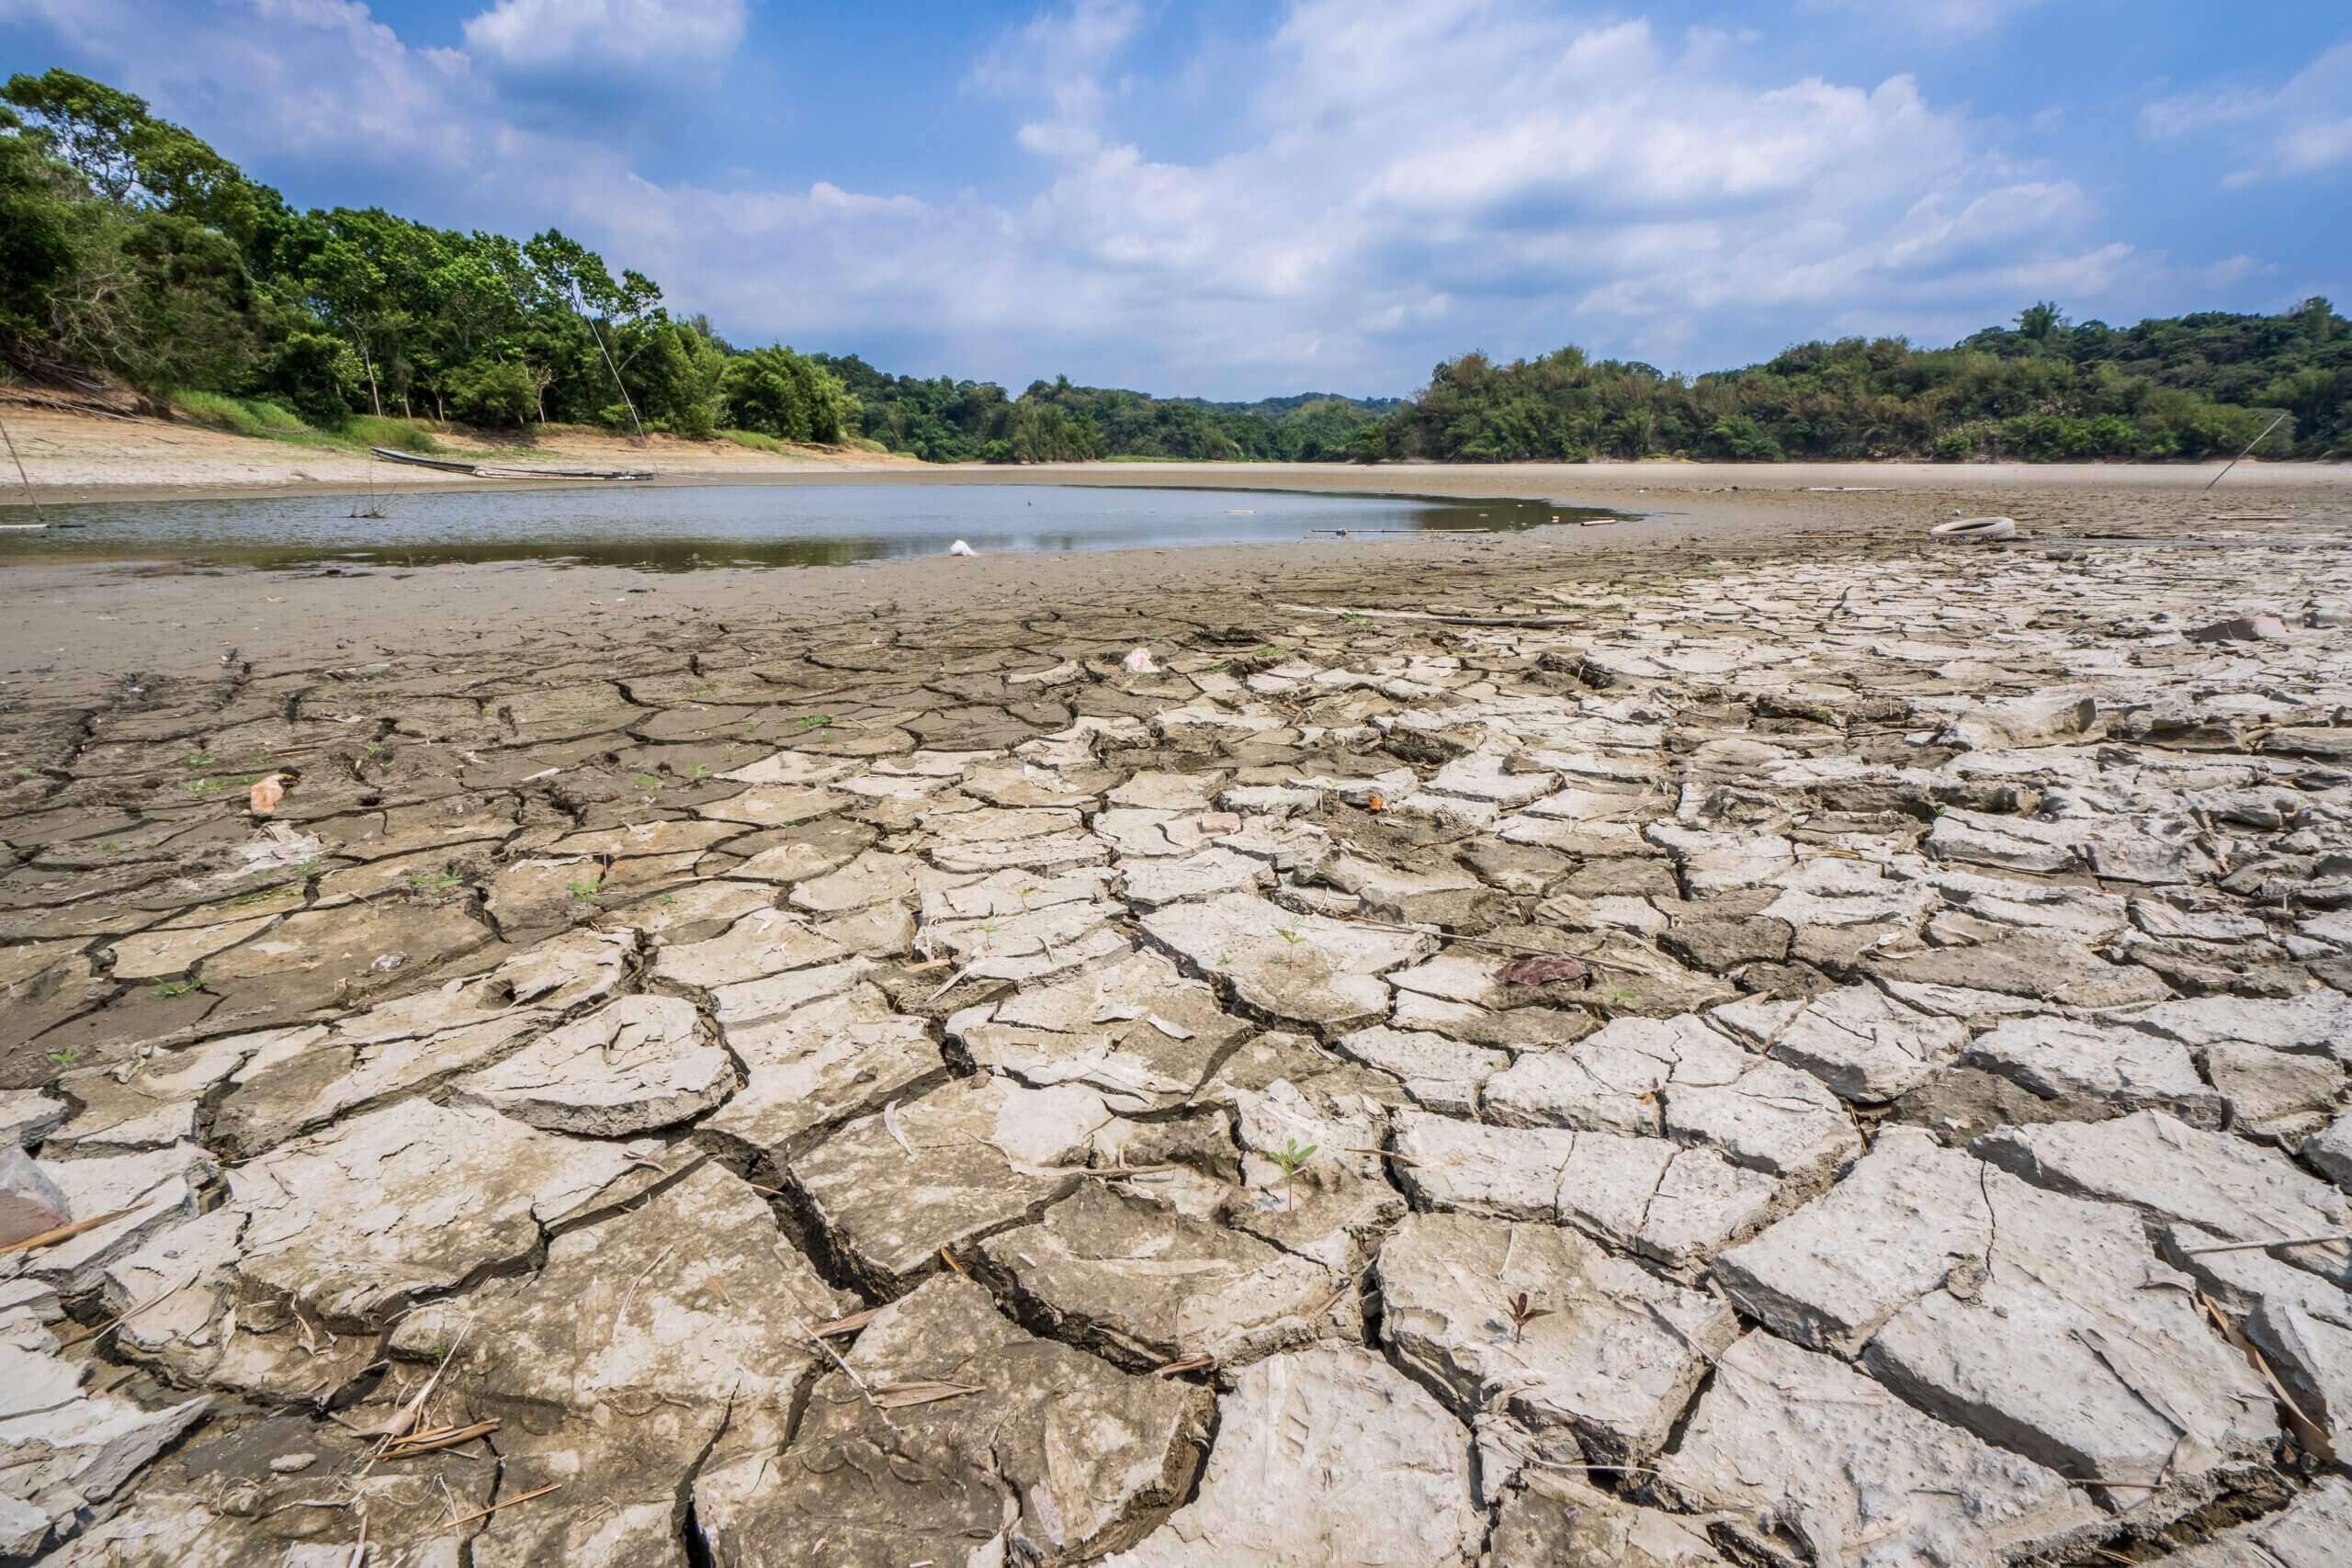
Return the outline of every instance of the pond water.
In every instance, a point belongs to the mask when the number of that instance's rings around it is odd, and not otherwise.
[[[1314,530],[1509,530],[1620,514],[1539,501],[1459,500],[1279,491],[1124,487],[855,484],[647,487],[632,485],[521,491],[394,491],[380,499],[381,517],[358,516],[366,498],[260,496],[231,500],[94,503],[49,507],[50,531],[0,531],[0,558],[179,558],[277,570],[337,563],[405,565],[537,559],[682,570],[714,567],[841,565],[876,559],[943,555],[959,537],[981,553],[1070,551],[1299,540]]]

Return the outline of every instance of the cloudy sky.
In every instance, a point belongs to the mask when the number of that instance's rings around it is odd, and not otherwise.
[[[2195,309],[2278,310],[2312,293],[2352,298],[2352,10],[2340,0],[1780,0],[1605,8],[1557,0],[1081,0],[1046,5],[670,0],[0,0],[0,69],[73,68],[134,90],[303,205],[380,205],[443,226],[564,230],[662,282],[673,310],[706,310],[730,337],[857,353],[889,369],[1025,382],[1041,375],[1211,397],[1410,391],[1439,359],[1475,346],[1507,358],[1567,344],[1690,371],[1750,361],[1811,335],[1894,333],[1941,344],[2041,298],[2114,322]]]

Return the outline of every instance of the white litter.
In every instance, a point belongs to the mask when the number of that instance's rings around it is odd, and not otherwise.
[[[975,557],[978,552],[965,541],[959,538],[952,543],[947,552],[950,556],[964,557]]]
[[[1138,646],[1124,658],[1123,667],[1125,671],[1131,673],[1151,673],[1159,672],[1148,648]]]

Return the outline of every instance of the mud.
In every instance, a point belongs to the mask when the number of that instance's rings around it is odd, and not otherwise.
[[[40,666],[12,643],[0,904],[0,1120],[36,1156],[22,1196],[113,1219],[0,1260],[0,1550],[67,1562],[261,1564],[332,1550],[376,1563],[2082,1563],[2315,1551],[2346,1505],[2328,1454],[2351,1440],[2352,684],[2344,506],[2320,494],[2290,521],[2211,524],[2204,499],[2149,491],[1999,547],[1922,547],[1917,495],[1777,501],[1803,547],[1729,509],[1678,533],[1229,554],[1198,561],[957,562],[846,605],[838,583],[714,576],[699,598],[482,624],[469,576],[362,579],[216,653],[175,615],[262,613],[272,580],[62,576],[33,611],[40,636],[96,603],[144,624]],[[584,571],[513,579],[537,595],[621,582]],[[266,819],[244,797],[269,773],[291,781]]]

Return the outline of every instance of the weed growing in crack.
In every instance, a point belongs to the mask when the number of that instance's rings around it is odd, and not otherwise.
[[[687,765],[684,771],[684,775],[688,781],[697,782],[711,775],[713,771],[707,764],[697,761]]]
[[[156,983],[155,993],[161,998],[168,999],[177,998],[199,989],[198,983],[193,980],[161,980]]]
[[[197,750],[185,754],[181,760],[183,765],[197,768],[204,767],[213,760],[211,754],[202,750]]]
[[[1269,1152],[1268,1157],[1281,1168],[1284,1209],[1291,1207],[1293,1200],[1293,1183],[1297,1173],[1306,1167],[1317,1152],[1318,1145],[1299,1145],[1294,1138],[1286,1138],[1283,1149]]]
[[[1552,1314],[1551,1309],[1539,1309],[1532,1306],[1528,1293],[1522,1291],[1514,1297],[1507,1299],[1506,1304],[1512,1329],[1512,1340],[1515,1345],[1521,1342],[1525,1327],[1536,1319]]]
[[[179,786],[186,794],[200,798],[219,791],[224,786],[220,780],[209,778],[200,778],[182,781]]]
[[[813,730],[828,730],[835,722],[831,716],[823,714],[813,714],[797,720],[791,733],[797,735],[806,734]]]
[[[651,790],[658,790],[663,787],[663,782],[655,774],[640,773],[633,776],[632,782],[637,787]]]
[[[459,874],[445,870],[437,873],[421,872],[410,874],[407,880],[417,891],[431,896],[439,896],[463,885],[465,880]]]
[[[80,1061],[82,1055],[80,1048],[68,1046],[47,1053],[47,1059],[60,1067],[71,1067]]]
[[[379,759],[388,754],[388,749],[382,742],[372,740],[366,743],[362,750],[362,755],[370,761]]]
[[[599,882],[586,879],[574,879],[567,883],[567,891],[571,897],[578,900],[592,902],[601,896],[601,886]]]
[[[1297,928],[1275,927],[1275,934],[1285,942],[1287,950],[1284,958],[1285,965],[1295,962],[1298,950],[1308,940]]]

